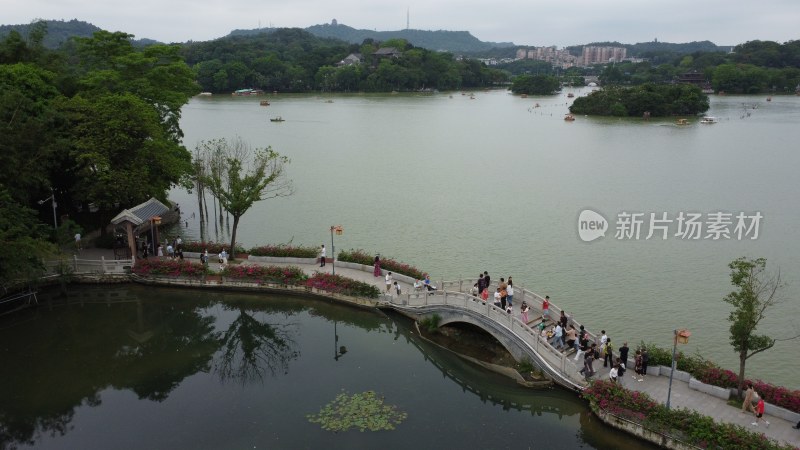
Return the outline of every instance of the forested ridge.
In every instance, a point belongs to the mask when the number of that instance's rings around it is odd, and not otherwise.
[[[286,92],[327,91],[349,92],[354,91],[379,92],[431,89],[447,90],[490,86],[508,79],[505,73],[488,67],[475,60],[459,59],[448,53],[416,48],[404,40],[396,39],[380,42],[368,40],[359,45],[346,43],[337,39],[320,38],[300,29],[280,29],[267,33],[242,36],[231,36],[211,41],[184,44],[182,52],[188,64],[194,68],[199,84],[204,91],[219,93],[248,88]],[[361,59],[357,64],[339,65],[349,54],[358,54]],[[376,55],[380,49],[393,49],[397,52],[386,56]]]

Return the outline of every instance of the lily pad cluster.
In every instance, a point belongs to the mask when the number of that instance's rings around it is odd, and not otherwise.
[[[310,414],[306,416],[311,423],[319,423],[323,429],[336,432],[357,428],[362,432],[368,430],[373,431],[392,430],[407,418],[407,413],[397,410],[397,406],[385,405],[383,397],[378,397],[374,391],[366,391],[366,392],[349,395],[345,392],[340,393],[333,401],[322,408],[318,414]]]

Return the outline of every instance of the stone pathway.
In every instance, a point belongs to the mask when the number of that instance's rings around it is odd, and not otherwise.
[[[792,428],[795,424],[777,417],[765,415],[764,417],[772,424],[767,428],[762,421],[757,428],[751,425],[756,419],[751,413],[741,413],[740,403],[738,407],[731,406],[724,400],[689,388],[688,382],[680,381],[673,379],[670,402],[671,408],[684,408],[694,410],[717,421],[735,424],[764,434],[769,438],[787,443],[796,447],[800,445],[800,431]],[[669,376],[645,376],[643,382],[639,382],[631,375],[634,371],[627,371],[622,385],[626,388],[646,393],[653,399],[662,403],[666,403],[669,384]]]

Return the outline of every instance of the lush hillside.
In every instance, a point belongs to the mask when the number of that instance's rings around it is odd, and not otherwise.
[[[391,39],[383,42],[371,41],[359,45],[332,38],[321,38],[301,29],[259,30],[258,34],[241,33],[212,41],[187,43],[182,46],[182,53],[186,61],[195,70],[197,81],[203,90],[216,93],[229,92],[242,88],[254,88],[266,91],[294,92],[325,91],[351,92],[355,91],[378,92],[432,90],[447,90],[488,87],[504,81],[508,78],[502,73],[473,60],[457,59],[450,52],[438,52],[413,46],[401,39]],[[360,54],[360,62],[355,64],[338,64],[350,54]],[[377,53],[379,49],[389,53]]]
[[[102,30],[99,27],[83,21],[73,19],[69,21],[57,20],[48,20],[44,21],[47,26],[47,33],[41,44],[46,48],[55,49],[70,38],[74,36],[81,37],[91,37],[94,32]],[[27,37],[32,24],[20,24],[18,25],[0,25],[0,39],[6,37],[11,30],[15,30],[24,37]]]
[[[55,49],[59,47],[71,37],[92,37],[95,32],[102,29],[89,23],[75,19],[69,21],[57,20],[44,20],[47,32],[42,42],[43,47],[50,49]],[[4,38],[12,30],[17,31],[23,38],[27,38],[33,24],[21,24],[19,25],[0,25],[0,39]],[[151,39],[144,38],[131,41],[135,47],[142,47],[160,43]]]
[[[408,29],[393,31],[378,31],[357,29],[344,25],[323,24],[309,27],[304,30],[318,37],[338,39],[353,44],[360,44],[369,38],[375,41],[386,41],[392,39],[404,39],[415,47],[438,51],[445,51],[457,53],[472,52],[483,52],[493,48],[514,47],[513,43],[509,42],[497,43],[481,41],[466,31],[449,31],[439,30],[435,31]],[[231,35],[249,35],[272,31],[269,29],[257,29],[253,30],[234,30]]]

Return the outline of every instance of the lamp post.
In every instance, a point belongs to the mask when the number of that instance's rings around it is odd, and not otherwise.
[[[57,233],[57,219],[56,212],[57,204],[55,200],[54,195],[53,189],[54,188],[50,187],[51,192],[51,196],[43,200],[37,202],[41,205],[48,200],[51,201],[53,213],[54,225],[54,229]]]
[[[688,343],[688,339],[691,334],[688,330],[684,329],[679,330],[675,328],[674,333],[674,339],[672,357],[670,375],[668,391],[668,395],[666,405],[667,410],[671,409],[670,408],[671,390],[674,372],[676,368],[676,347],[679,342],[683,344]]]
[[[340,225],[335,225],[330,227],[331,235],[331,248],[332,270],[332,274],[335,275],[335,252],[334,241],[333,237],[335,232],[338,236],[343,234],[343,227]]]
[[[347,352],[347,350],[345,346],[339,346],[338,343],[338,339],[339,339],[337,331],[337,321],[334,321],[335,344],[334,347],[334,358],[336,361]]]
[[[156,226],[161,223],[161,216],[154,216],[150,219],[151,223],[151,238],[152,252],[153,256],[157,256],[156,237]]]

